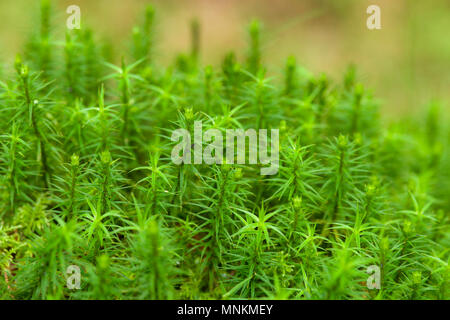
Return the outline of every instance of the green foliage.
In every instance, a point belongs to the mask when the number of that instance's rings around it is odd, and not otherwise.
[[[149,7],[140,26],[133,29],[130,54],[106,60],[94,34],[87,29],[68,31],[60,46],[53,38],[50,0],[42,1],[41,27],[27,47],[24,61],[19,56],[14,65],[16,73],[2,72],[0,86],[0,297],[4,299],[248,299],[269,298],[292,299],[448,299],[449,264],[450,124],[435,101],[422,120],[408,116],[386,126],[379,121],[377,103],[370,91],[357,81],[356,68],[349,68],[342,83],[335,83],[325,75],[314,76],[304,71],[291,56],[279,75],[267,73],[262,60],[263,29],[257,20],[249,25],[249,50],[245,61],[239,62],[234,53],[226,54],[220,68],[201,65],[200,24],[195,20],[191,24],[192,43],[189,54],[182,54],[167,68],[157,62],[154,55],[155,11]],[[202,121],[204,130],[249,129],[280,129],[280,165],[277,175],[260,176],[261,165],[237,164],[229,158],[222,164],[174,164],[171,159],[173,129],[186,129],[193,138],[195,121]],[[74,265],[81,269],[81,289],[70,289],[66,284],[68,267]],[[368,266],[380,267],[380,289],[367,288]]]

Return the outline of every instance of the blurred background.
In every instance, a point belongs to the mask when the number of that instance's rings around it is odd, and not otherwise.
[[[235,50],[241,57],[246,53],[246,26],[255,17],[262,21],[264,28],[264,61],[275,76],[281,76],[280,71],[288,55],[294,55],[302,66],[315,74],[326,71],[335,81],[340,81],[347,66],[352,63],[357,65],[360,80],[369,87],[380,100],[383,113],[387,118],[420,112],[434,99],[440,101],[443,108],[449,110],[450,86],[450,0],[420,1],[414,0],[186,0],[55,0],[53,28],[64,39],[67,6],[74,4],[80,6],[82,23],[95,30],[98,37],[112,42],[118,55],[127,49],[133,25],[141,23],[146,4],[153,4],[157,11],[156,57],[165,64],[172,62],[177,52],[189,50],[190,33],[189,22],[196,17],[201,23],[202,59],[205,64],[219,65],[226,51]],[[0,0],[0,59],[3,63],[12,64],[15,54],[21,51],[30,33],[37,28],[39,0]],[[381,8],[381,30],[370,30],[366,27],[367,7],[374,4]]]

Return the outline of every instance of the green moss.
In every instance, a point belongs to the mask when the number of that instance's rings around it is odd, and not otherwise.
[[[267,75],[262,60],[262,33],[259,21],[252,22],[249,28],[249,49],[246,61],[238,61],[234,53],[226,53],[221,68],[201,65],[200,23],[192,22],[192,45],[190,54],[180,54],[174,64],[163,68],[153,55],[154,9],[145,10],[143,26],[134,29],[132,50],[121,55],[121,66],[103,62],[99,48],[103,47],[91,31],[74,30],[67,33],[65,44],[60,49],[49,44],[52,37],[50,1],[43,1],[41,30],[27,49],[27,61],[15,61],[16,76],[3,73],[0,86],[0,296],[5,299],[146,299],[255,298],[326,299],[448,299],[449,202],[450,133],[448,120],[434,102],[425,118],[404,118],[383,127],[378,120],[377,104],[370,91],[358,82],[355,66],[351,67],[339,84],[322,74],[317,77],[303,73],[292,56],[275,79]],[[280,129],[280,168],[275,176],[260,176],[260,165],[234,164],[228,159],[224,165],[187,164],[175,165],[171,160],[173,130],[183,128],[194,137],[194,121],[203,121],[203,129]],[[81,289],[75,290],[66,287],[66,268],[75,264],[81,269]],[[366,286],[369,266],[379,267],[380,287],[373,289]]]

